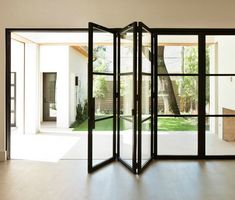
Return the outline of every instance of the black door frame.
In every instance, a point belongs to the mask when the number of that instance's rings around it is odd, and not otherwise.
[[[56,122],[57,120],[57,115],[56,117],[52,117],[48,116],[46,117],[44,114],[44,107],[45,109],[44,100],[44,83],[45,85],[44,80],[45,76],[50,74],[54,74],[56,78],[55,79],[55,102],[53,103],[56,103],[56,86],[57,76],[57,72],[43,72],[42,75],[42,85],[43,83],[42,90],[42,109],[43,107],[42,112],[42,116],[43,122]]]
[[[235,28],[151,28],[154,35],[154,47],[153,51],[155,55],[157,54],[157,47],[156,49],[157,40],[156,35],[166,34],[169,35],[199,35],[199,64],[200,68],[199,77],[202,82],[199,85],[199,96],[205,99],[205,80],[206,76],[205,71],[205,37],[211,35],[235,35]],[[5,28],[5,53],[6,64],[5,77],[5,109],[6,107],[5,116],[5,125],[6,143],[7,159],[10,159],[10,145],[11,135],[10,137],[11,127],[10,123],[11,117],[10,115],[11,109],[10,101],[11,87],[10,88],[11,81],[11,33],[15,31],[38,32],[78,32],[82,31],[84,32],[88,32],[88,28]],[[222,117],[225,115],[206,115],[201,103],[199,110],[199,122],[201,125],[198,130],[200,138],[197,139],[201,141],[198,147],[199,155],[195,156],[161,156],[157,155],[157,136],[156,132],[157,124],[156,114],[153,115],[154,121],[154,150],[153,154],[155,159],[226,159],[235,159],[235,155],[205,155],[205,117]],[[154,113],[156,113],[157,98],[156,87],[156,77],[154,81]],[[235,74],[227,74],[229,75],[219,74],[222,76],[235,76]],[[118,32],[121,28],[114,28],[111,30]],[[154,57],[153,62],[156,67],[156,55]],[[234,115],[226,115],[226,117],[235,117]],[[154,66],[154,74],[156,75],[156,71]],[[218,74],[214,76],[218,76]],[[203,101],[199,99],[201,102]]]
[[[117,43],[116,36],[116,32],[112,30],[94,23],[89,22],[89,36],[88,46],[89,50],[88,59],[88,114],[89,112],[88,121],[88,172],[90,173],[112,162],[116,159],[116,70],[116,41]],[[94,29],[101,32],[105,31],[106,32],[113,34],[113,73],[98,72],[94,72],[93,69],[93,43]],[[100,119],[95,119],[95,99],[93,96],[93,75],[104,75],[113,77],[113,115],[111,116],[99,118]],[[93,165],[93,130],[95,127],[95,123],[104,120],[112,118],[113,120],[113,141],[112,156],[104,161],[101,161],[99,164]]]
[[[118,67],[117,71],[118,75],[118,84],[117,82],[118,88],[118,108],[117,115],[118,113],[117,120],[118,118],[117,129],[117,160],[123,164],[126,168],[135,174],[138,167],[137,164],[137,125],[137,99],[136,95],[137,91],[137,42],[137,22],[134,22],[119,30],[117,35],[118,45],[118,55],[117,53],[118,60]],[[132,153],[132,166],[123,159],[121,158],[120,151],[120,118],[121,120],[120,111],[120,86],[121,76],[125,76],[126,75],[132,75],[133,87],[133,91],[132,114],[132,120],[129,122],[132,123],[132,131],[133,129],[132,136],[133,140]],[[133,68],[131,72],[121,72],[121,34],[124,33],[128,32],[130,29],[132,34],[133,32],[133,57],[132,62]],[[127,120],[128,122],[127,118],[122,120]]]
[[[153,130],[154,104],[153,106],[154,98],[154,65],[153,58],[154,60],[153,41],[153,34],[151,28],[150,28],[143,23],[139,21],[138,32],[138,85],[138,92],[137,96],[138,102],[138,116],[137,114],[138,120],[138,125],[137,129],[138,133],[138,150],[137,148],[138,154],[138,169],[137,169],[139,174],[147,167],[154,158],[153,140],[153,136],[154,132]],[[150,102],[151,106],[150,117],[144,118],[143,120],[142,115],[142,102],[143,104],[142,97],[142,78],[145,74],[145,76],[150,76],[151,84],[151,91],[150,98],[151,98]],[[149,149],[150,153],[150,157],[143,165],[142,160],[142,123],[143,123],[148,120],[152,121],[151,122],[150,129],[150,144]],[[150,38],[151,42],[150,44],[151,46],[149,58],[151,64],[150,65],[150,73],[143,72],[142,59],[143,49],[143,35],[144,29],[147,33],[151,34]]]
[[[216,29],[212,28],[208,29],[204,29],[196,28],[198,29],[174,28],[154,28],[152,29],[154,36],[154,53],[155,51],[154,61],[155,65],[154,66],[155,69],[154,76],[155,77],[159,77],[156,69],[157,63],[157,36],[160,35],[191,35],[198,36],[198,97],[198,115],[183,115],[189,117],[198,117],[198,155],[158,155],[157,148],[158,143],[157,134],[157,116],[161,116],[157,114],[157,78],[155,78],[154,84],[155,86],[155,91],[154,93],[155,99],[154,108],[155,106],[154,117],[154,149],[154,158],[159,160],[160,159],[221,159],[235,159],[235,155],[206,155],[206,132],[205,123],[206,117],[235,117],[235,115],[229,114],[231,115],[224,115],[220,114],[216,115],[212,114],[205,114],[205,108],[206,76],[235,76],[235,74],[206,74],[206,36],[215,35],[235,35],[235,29]],[[195,75],[193,74],[184,74],[187,75]],[[173,115],[176,117],[178,115]]]

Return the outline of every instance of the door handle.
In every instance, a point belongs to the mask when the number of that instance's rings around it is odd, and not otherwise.
[[[95,129],[95,99],[93,96],[92,101],[92,129]]]

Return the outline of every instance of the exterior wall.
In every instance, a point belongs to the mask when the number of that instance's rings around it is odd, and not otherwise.
[[[133,21],[140,20],[152,27],[185,27],[189,28],[192,27],[235,28],[235,18],[234,11],[235,1],[227,0],[223,1],[217,0],[200,1],[190,0],[179,0],[175,1],[165,0],[152,0],[142,1],[130,0],[126,1],[122,0],[118,2],[111,0],[103,0],[95,2],[84,0],[63,0],[59,1],[51,0],[52,1],[44,0],[39,1],[33,0],[18,0],[10,1],[2,0],[0,10],[0,85],[0,152],[5,152],[5,28],[8,27],[30,27],[28,28],[37,27],[64,27],[87,27],[87,22],[92,21],[108,26],[115,27],[122,27]]]
[[[81,103],[83,106],[84,101],[87,100],[87,93],[88,81],[87,83],[88,75],[88,58],[80,54],[78,51],[71,47],[69,47],[69,59],[70,87],[70,96],[69,94],[70,100],[70,116],[69,121],[70,125],[75,121],[76,117],[76,107],[77,103]],[[75,76],[78,76],[79,84],[79,86],[75,87]],[[77,98],[76,96],[77,93]]]
[[[42,73],[45,72],[56,72],[57,74],[56,91],[56,96],[57,116],[57,127],[60,128],[68,128],[70,124],[69,123],[69,55],[68,46],[52,45],[41,45],[40,48],[40,64],[41,84],[42,82]],[[40,94],[42,95],[42,83],[41,86],[41,90]],[[41,96],[41,101],[40,105],[42,106],[42,97]],[[41,108],[41,118],[42,116],[42,107]]]
[[[75,78],[76,74],[79,78],[80,86],[78,93],[79,99],[82,104],[87,98],[87,57],[83,56],[76,50],[71,47],[67,46],[55,45],[40,45],[40,63],[41,83],[42,81],[42,72],[56,72],[57,74],[56,98],[57,112],[57,128],[68,128],[75,121],[76,113],[76,95]],[[41,122],[42,120],[42,106],[41,107]],[[42,96],[41,99],[41,104],[42,105]],[[42,89],[41,90],[41,96],[42,94]],[[42,83],[40,87],[42,88]]]
[[[210,69],[210,73],[220,73],[222,74],[235,73],[235,62],[234,58],[235,46],[235,36],[221,36],[214,38],[214,43],[217,43],[213,47],[210,64],[211,65]],[[210,109],[211,109],[210,113],[216,113],[223,114],[223,108],[232,109],[230,110],[235,110],[235,96],[231,95],[235,90],[235,82],[234,77],[226,76],[227,77],[220,78],[214,77],[210,78],[210,102],[211,104]],[[223,118],[213,118],[209,120],[211,125],[211,131],[217,134],[219,138],[223,138]]]
[[[234,58],[235,46],[235,37],[225,36],[223,37],[218,37],[218,72],[221,73],[235,73],[235,62]],[[218,98],[219,112],[223,114],[223,108],[232,109],[230,110],[235,110],[235,95],[231,95],[235,90],[235,82],[234,77],[227,76],[222,79],[219,80],[218,85]],[[219,137],[222,138],[223,136],[223,119],[219,117]]]
[[[36,44],[30,43],[26,43],[25,46],[25,117],[25,134],[34,134],[38,132],[39,130],[39,108],[40,110],[39,101],[39,73],[38,52],[38,47]],[[21,115],[22,117],[22,113],[20,113]]]

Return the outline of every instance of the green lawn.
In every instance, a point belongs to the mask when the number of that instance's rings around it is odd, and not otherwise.
[[[192,119],[188,118],[184,118],[180,117],[181,118],[159,118],[158,121],[158,130],[163,131],[196,131],[197,129],[197,122],[194,118]]]
[[[173,118],[163,117],[158,119],[158,130],[163,131],[196,131],[197,129],[197,121],[193,118],[194,119],[178,117],[179,118]],[[95,126],[95,130],[100,131],[110,131],[114,128],[113,127],[112,119],[109,119],[105,120],[96,122]],[[87,120],[82,123],[83,124],[77,125],[76,123],[73,125],[74,131],[87,131],[88,127],[88,122]],[[131,123],[129,122],[127,122],[122,119],[120,121],[120,130],[130,129],[131,127]],[[143,130],[149,130],[149,121],[148,121],[143,124]]]

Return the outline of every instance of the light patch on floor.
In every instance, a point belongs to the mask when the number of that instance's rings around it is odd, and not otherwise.
[[[33,160],[38,161],[57,162],[61,159],[77,144],[80,139],[79,137],[70,135],[66,136],[62,135],[56,136],[52,134],[48,134],[44,133],[45,134],[28,135],[16,134],[12,134],[11,145],[11,155],[13,159],[18,159]]]
[[[51,130],[50,132],[41,133],[32,135],[28,134],[19,134],[16,132],[12,132],[11,143],[11,159],[20,159],[40,161],[51,162],[57,162],[61,159],[87,159],[87,153],[88,149],[87,144],[87,132],[74,132],[70,130],[61,130],[56,132]],[[158,151],[159,155],[197,155],[197,132],[183,131],[159,131],[158,136]],[[112,157],[112,151],[113,139],[111,131],[95,131],[93,137],[93,158],[97,160],[103,160]],[[221,140],[214,134],[207,133],[206,142],[207,146],[206,151],[206,155],[235,155],[235,142],[228,142]],[[132,153],[133,147],[132,139],[133,135],[131,131],[128,132],[122,131],[120,137],[121,144],[120,149],[120,156],[124,159],[132,160]],[[150,156],[150,136],[149,132],[143,132],[142,137],[142,158],[147,160]]]

